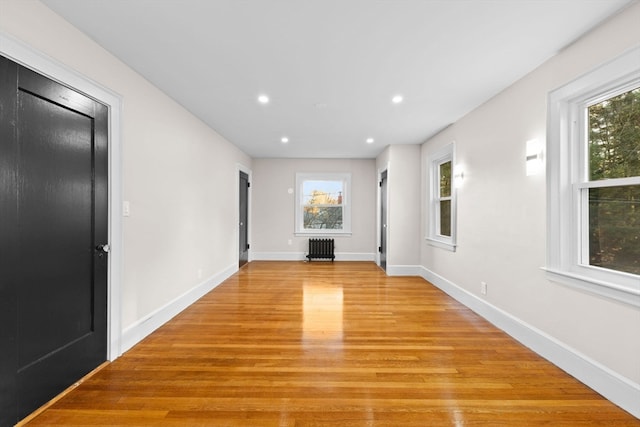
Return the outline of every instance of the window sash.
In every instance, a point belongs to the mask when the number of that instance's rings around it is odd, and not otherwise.
[[[345,204],[346,193],[345,189],[346,185],[346,181],[342,179],[303,179],[300,183],[300,190],[303,196],[301,200],[304,206],[309,206],[314,205],[318,206],[323,205],[341,205]],[[336,196],[336,201],[341,199],[341,203],[305,203],[305,201],[308,197],[313,199],[313,195],[308,195],[304,194],[305,184],[309,182],[317,182],[336,183],[340,183],[339,196]]]
[[[625,186],[640,185],[640,176],[637,177],[633,177],[612,179],[592,181],[586,181],[580,182],[573,184],[573,188],[578,191],[583,189],[596,188],[614,187],[621,186]]]
[[[302,208],[317,208],[336,207],[342,208],[345,206],[344,203],[336,204],[338,203],[334,204],[302,204]]]
[[[617,272],[629,274],[635,274],[628,271],[624,270],[595,265],[591,263],[591,252],[590,248],[591,240],[591,208],[590,189],[607,189],[621,187],[640,187],[640,177],[628,178],[618,179],[614,185],[605,185],[607,181],[593,181],[574,185],[574,192],[578,200],[579,211],[575,213],[575,217],[578,218],[579,225],[578,260],[579,265],[586,268],[596,268],[605,269],[613,272]],[[640,200],[638,204],[640,207]]]
[[[322,205],[303,205],[303,229],[307,231],[326,230],[341,231],[344,227],[344,209],[342,205],[328,204]],[[311,210],[316,210],[319,212],[325,212],[329,215],[328,210],[335,210],[335,212],[339,212],[336,217],[336,221],[332,224],[332,223],[323,222],[319,225],[324,225],[326,226],[314,227],[308,227],[306,218],[307,214]],[[339,219],[339,227],[331,227],[326,225],[337,225],[337,219]],[[312,218],[316,220],[316,217]]]
[[[589,94],[585,96],[580,100],[573,103],[570,113],[571,120],[578,125],[578,132],[572,137],[576,139],[573,148],[580,158],[576,164],[578,171],[578,175],[576,181],[583,182],[603,182],[605,186],[614,181],[627,179],[640,178],[639,176],[635,176],[620,178],[598,179],[590,179],[590,170],[589,166],[590,162],[589,141],[589,108],[633,90],[640,89],[640,78],[636,78],[624,83],[610,85],[611,87],[607,90],[599,91],[594,94]],[[625,184],[616,184],[619,185],[627,185]]]
[[[452,198],[449,197],[440,199],[437,205],[436,232],[437,236],[444,238],[451,238],[451,233],[452,221],[451,214],[452,208],[451,199]],[[447,220],[443,222],[443,205],[448,205]],[[447,228],[448,234],[442,231],[445,226]]]

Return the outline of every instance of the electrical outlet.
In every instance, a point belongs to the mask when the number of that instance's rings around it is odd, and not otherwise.
[[[197,271],[197,275],[198,279],[201,279],[203,274],[203,273],[202,269],[198,269]]]
[[[480,290],[482,295],[486,295],[487,293],[487,283],[485,282],[481,282],[481,288]]]
[[[292,241],[290,238],[288,241],[288,245],[292,245]]]

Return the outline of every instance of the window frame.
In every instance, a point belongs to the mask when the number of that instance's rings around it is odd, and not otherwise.
[[[338,236],[351,235],[351,173],[296,173],[295,210],[295,229],[294,234],[298,236],[315,236],[319,235],[326,236]],[[342,213],[343,225],[342,229],[304,229],[304,222],[303,186],[306,181],[342,181],[343,185],[342,200],[342,204],[337,206],[342,206]]]
[[[457,245],[456,241],[457,229],[457,187],[455,184],[455,171],[456,167],[455,156],[455,143],[451,143],[443,147],[430,155],[428,159],[429,171],[429,181],[428,186],[429,190],[428,223],[426,240],[429,245],[450,251],[455,252]],[[451,236],[444,236],[439,233],[441,221],[440,203],[445,200],[450,200],[451,204]],[[451,161],[451,195],[448,197],[440,197],[440,166]]]
[[[640,275],[590,265],[588,258],[588,194],[588,189],[626,185],[640,185],[640,177],[622,178],[590,181],[588,173],[587,111],[588,107],[640,86],[640,46],[549,93],[548,100],[547,144],[547,257],[545,269],[549,280],[640,307]]]

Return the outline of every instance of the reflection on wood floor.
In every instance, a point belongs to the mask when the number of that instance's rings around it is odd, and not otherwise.
[[[640,421],[538,356],[419,277],[387,277],[375,264],[362,262],[252,262],[121,357],[92,376],[26,424],[30,426],[76,425],[223,426],[560,426],[640,426]]]

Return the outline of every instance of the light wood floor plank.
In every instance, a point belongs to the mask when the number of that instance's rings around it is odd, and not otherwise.
[[[346,262],[252,262],[110,365],[96,373],[29,422],[27,426],[276,426],[280,427],[353,426],[640,426],[640,421],[535,354],[427,282],[417,277],[388,277],[372,263]]]

